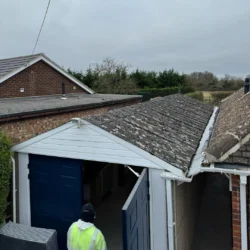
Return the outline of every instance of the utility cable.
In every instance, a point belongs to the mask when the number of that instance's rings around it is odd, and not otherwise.
[[[34,47],[32,52],[32,56],[34,53],[39,40],[42,29],[47,15],[49,8],[51,0],[49,0],[45,14],[44,18],[43,19],[42,25],[41,25],[39,33]]]

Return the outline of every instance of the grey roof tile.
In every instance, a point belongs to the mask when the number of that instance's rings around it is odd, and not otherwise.
[[[19,68],[20,67],[25,65],[34,59],[42,55],[43,54],[34,54],[36,55],[31,55],[19,57],[12,58],[0,59],[0,78],[13,71]]]
[[[238,143],[246,136],[250,133],[250,92],[245,95],[243,88],[241,88],[223,101],[220,106],[219,111],[213,133],[207,149],[207,153],[211,155],[215,158],[214,161],[216,161]]]
[[[207,124],[213,111],[213,107],[183,95],[178,94],[169,96],[163,98],[159,98],[146,102],[122,108],[110,111],[102,115],[90,117],[87,120],[92,123],[142,149],[174,166],[183,170],[187,170],[191,162]]]

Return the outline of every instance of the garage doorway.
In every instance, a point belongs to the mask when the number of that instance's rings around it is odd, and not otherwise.
[[[91,202],[97,209],[97,216],[95,224],[103,233],[109,250],[136,249],[149,249],[149,225],[148,182],[147,170],[139,167],[134,167],[130,169],[118,164],[110,164],[86,161],[84,163],[83,185],[85,201],[83,202]],[[140,214],[144,214],[146,217],[140,218]],[[137,236],[138,230],[143,233]],[[147,211],[143,211],[146,207]]]
[[[195,235],[192,250],[201,250],[199,249],[208,250],[227,250],[232,249],[232,216],[231,199],[231,195],[229,181],[228,177],[224,175],[216,173],[207,173],[202,175],[205,185],[204,191],[199,208],[199,212]]]
[[[36,227],[56,229],[58,234],[58,240],[59,250],[66,250],[67,231],[72,222],[79,220],[80,210],[83,204],[87,202],[93,203],[97,209],[97,214],[96,225],[103,233],[107,242],[108,249],[125,250],[132,249],[137,250],[141,249],[148,250],[150,241],[149,228],[149,203],[148,196],[149,190],[147,169],[133,167],[132,171],[122,165],[85,161],[63,158],[44,156],[30,155],[29,159],[30,179],[31,217],[31,225]],[[139,173],[137,177],[135,173]]]

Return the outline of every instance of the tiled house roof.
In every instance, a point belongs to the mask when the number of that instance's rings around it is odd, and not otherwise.
[[[220,106],[219,111],[213,133],[207,151],[208,160],[211,162],[227,162],[244,163],[248,163],[248,157],[250,160],[250,154],[247,149],[250,149],[250,148],[245,145],[248,144],[250,131],[250,92],[244,95],[244,90],[240,89],[230,96],[223,101]]]
[[[207,124],[213,111],[213,107],[183,95],[178,94],[162,98],[158,98],[150,101],[119,109],[110,111],[102,115],[91,117],[87,120],[93,124],[152,154],[153,155],[176,167],[185,171],[189,168],[191,162]]]
[[[43,54],[36,54],[34,55],[24,56],[12,58],[0,59],[0,78],[17,69],[20,67],[25,65],[34,59],[42,55]]]
[[[56,70],[74,82],[80,87],[87,91],[89,93],[93,95],[94,91],[74,77],[53,61],[44,54],[40,52],[40,54],[17,57],[12,58],[0,59],[0,84],[30,66],[39,61],[43,61],[48,64]]]

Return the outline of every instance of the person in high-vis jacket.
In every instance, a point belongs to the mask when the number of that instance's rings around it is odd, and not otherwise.
[[[96,217],[96,213],[94,208],[92,204],[88,203],[83,206],[82,209],[81,213],[81,217],[78,221],[73,223],[70,227],[68,231],[67,238],[67,244],[68,250],[107,250],[105,239],[101,231],[94,226],[94,221]]]

